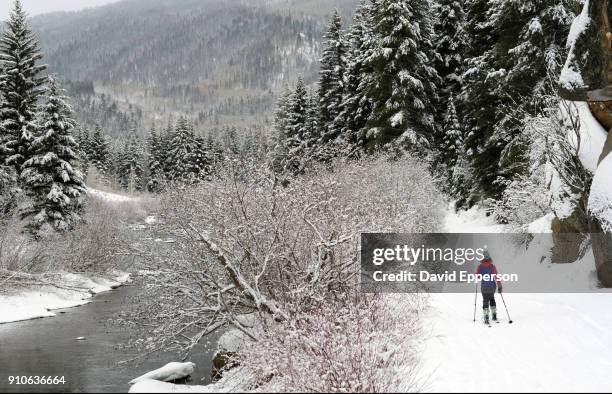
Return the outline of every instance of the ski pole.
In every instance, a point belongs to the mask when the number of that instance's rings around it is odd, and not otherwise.
[[[478,287],[478,283],[476,283],[475,290],[474,307],[474,316],[473,320],[475,324],[476,318],[475,320],[476,315],[476,311],[477,297]]]
[[[513,322],[509,314],[507,306],[504,298],[502,293],[500,293],[504,306],[508,316],[509,322],[509,324],[512,324]]]

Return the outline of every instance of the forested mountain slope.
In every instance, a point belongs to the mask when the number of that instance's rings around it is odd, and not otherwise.
[[[33,28],[40,38],[49,69],[68,81],[93,82],[97,94],[106,93],[125,112],[136,111],[128,105],[134,105],[143,112],[140,116],[143,122],[154,120],[165,121],[167,114],[188,112],[200,124],[249,123],[262,120],[272,107],[275,95],[285,83],[292,82],[298,74],[303,74],[307,82],[313,82],[318,69],[319,43],[326,27],[326,18],[336,7],[349,17],[356,0],[311,1],[229,0],[128,0],[77,12],[47,14],[32,18]],[[82,116],[87,120],[101,116]]]

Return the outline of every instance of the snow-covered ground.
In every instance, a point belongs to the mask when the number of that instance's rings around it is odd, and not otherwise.
[[[510,325],[500,296],[496,295],[501,323],[488,327],[481,322],[481,298],[479,294],[476,309],[476,322],[473,322],[474,306],[474,294],[431,294],[429,308],[423,319],[426,337],[423,349],[421,372],[423,378],[427,378],[427,392],[462,392],[467,391],[486,392],[579,391],[596,392],[612,390],[612,380],[608,377],[612,367],[612,355],[608,350],[612,341],[612,293],[574,294],[519,294],[508,291],[504,296],[514,323]],[[504,227],[489,221],[477,207],[469,211],[459,213],[449,212],[446,224],[446,232],[502,232]],[[542,218],[528,228],[544,229],[550,218]],[[570,264],[550,268],[562,270],[572,269]],[[578,271],[595,268],[586,266]]]
[[[454,205],[452,202],[448,208],[444,224],[444,231],[448,233],[500,233],[508,231],[506,227],[496,223],[492,217],[487,217],[483,208],[475,206],[466,211],[455,212]]]
[[[115,193],[107,192],[92,188],[87,188],[87,194],[105,201],[110,202],[121,203],[138,201],[139,199],[138,197],[130,196],[123,195]]]
[[[612,314],[608,312],[612,307],[612,294],[515,294],[509,293],[504,295],[514,323],[510,325],[499,295],[496,296],[501,323],[495,324],[490,328],[479,321],[481,310],[477,304],[477,322],[473,322],[474,294],[436,294],[431,296],[431,305],[424,319],[425,333],[430,333],[424,348],[422,370],[423,376],[429,376],[427,391],[440,392],[574,392],[611,391],[612,355],[609,350],[612,339]]]
[[[129,280],[129,274],[122,272],[115,272],[111,278],[89,277],[80,274],[66,273],[55,274],[52,281],[53,285],[44,285],[28,289],[15,294],[0,296],[0,324],[37,318],[55,316],[54,310],[78,306],[89,303],[93,295],[116,288]]]

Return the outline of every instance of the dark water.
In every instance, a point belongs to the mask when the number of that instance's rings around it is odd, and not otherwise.
[[[115,326],[108,323],[109,319],[126,307],[130,295],[139,290],[136,286],[126,286],[115,290],[95,296],[90,304],[74,308],[62,310],[63,314],[54,317],[0,325],[0,392],[127,392],[130,380],[146,372],[160,367],[169,361],[179,361],[176,354],[155,354],[136,364],[118,367],[117,362],[136,356],[117,349],[118,345],[126,342],[131,336],[125,328]],[[189,361],[196,363],[196,370],[192,378],[192,384],[205,384],[210,382],[211,360],[217,337],[212,337],[210,341],[194,351]],[[65,376],[65,384],[53,385],[9,385],[9,376]],[[86,337],[85,341],[76,341],[76,337]]]

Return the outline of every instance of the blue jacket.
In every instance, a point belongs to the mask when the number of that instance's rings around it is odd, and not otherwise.
[[[484,277],[481,283],[481,292],[494,292],[499,282],[501,288],[501,282],[495,280],[492,276],[498,274],[497,270],[495,266],[490,259],[486,259],[481,262],[476,271],[476,274],[485,275],[489,275],[486,281]]]

